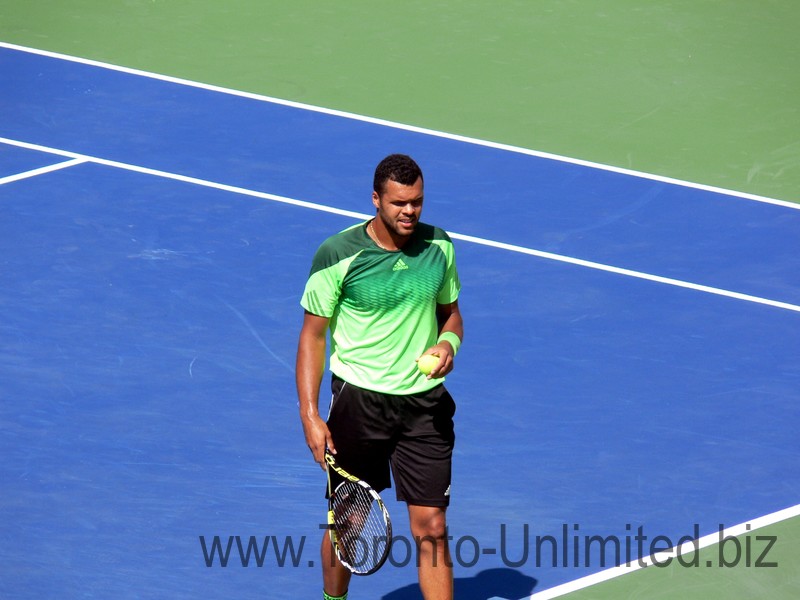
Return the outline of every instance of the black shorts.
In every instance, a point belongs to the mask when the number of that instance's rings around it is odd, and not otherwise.
[[[332,399],[327,423],[337,452],[336,459],[343,469],[367,482],[377,491],[391,487],[390,466],[397,490],[397,499],[413,505],[445,507],[449,505],[452,454],[455,438],[453,422],[455,403],[443,384],[419,395],[404,396],[378,393],[360,388],[333,376],[332,381]],[[342,479],[332,473],[331,485],[334,489]]]

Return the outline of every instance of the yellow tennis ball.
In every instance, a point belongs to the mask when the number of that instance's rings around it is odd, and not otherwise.
[[[428,375],[438,365],[439,361],[439,357],[435,355],[424,355],[417,360],[417,365],[420,371],[424,374]]]

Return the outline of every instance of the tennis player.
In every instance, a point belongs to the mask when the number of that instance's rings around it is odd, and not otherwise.
[[[452,600],[453,576],[447,540],[446,511],[449,504],[452,452],[455,438],[453,425],[454,401],[442,383],[451,369],[463,335],[463,324],[457,301],[460,289],[452,241],[442,229],[419,222],[423,206],[423,175],[418,165],[409,156],[394,154],[383,159],[375,170],[372,199],[377,215],[326,239],[316,252],[301,302],[305,312],[298,346],[296,378],[302,424],[306,440],[315,461],[325,468],[324,452],[327,446],[344,469],[358,476],[378,491],[391,487],[390,465],[398,500],[407,503],[412,534],[416,540],[419,583],[425,600]],[[322,541],[323,587],[325,600],[346,600],[351,573],[338,560],[326,534]],[[331,343],[332,400],[326,421],[319,415],[318,398],[326,361],[326,339],[329,328]],[[424,353],[438,356],[438,363],[428,376],[421,373],[415,362]]]

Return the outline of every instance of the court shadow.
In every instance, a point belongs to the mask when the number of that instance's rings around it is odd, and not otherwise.
[[[498,568],[483,570],[473,577],[465,578],[456,578],[454,582],[454,597],[460,600],[488,600],[492,598],[502,598],[508,600],[517,600],[531,594],[537,583],[536,579],[509,568]],[[381,600],[419,600],[421,596],[418,584],[412,584],[398,589],[382,596]]]

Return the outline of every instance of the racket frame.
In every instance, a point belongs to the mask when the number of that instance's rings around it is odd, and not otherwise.
[[[327,472],[328,480],[328,527],[330,540],[337,557],[342,564],[355,575],[364,576],[372,574],[382,567],[388,557],[391,548],[392,538],[392,526],[389,513],[380,495],[366,482],[344,470],[336,461],[332,454],[326,449],[325,458],[328,468]],[[335,524],[335,516],[333,506],[334,497],[342,486],[349,482],[355,483],[365,489],[382,512],[386,528],[386,540],[382,555],[376,563],[368,570],[359,570],[358,566],[351,565],[344,556],[340,546]],[[331,490],[330,468],[344,479],[335,490]]]

